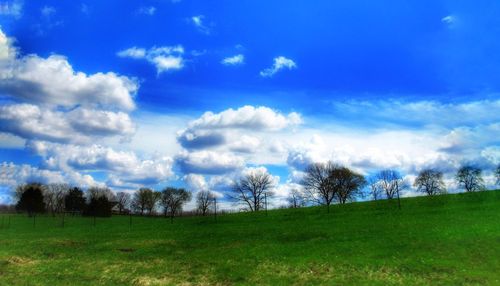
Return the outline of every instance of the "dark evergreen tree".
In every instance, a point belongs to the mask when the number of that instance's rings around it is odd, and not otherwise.
[[[65,210],[73,213],[82,213],[85,208],[85,200],[83,192],[80,188],[76,187],[70,189],[68,193],[65,197]]]
[[[16,210],[21,211],[26,211],[30,217],[31,216],[37,213],[41,213],[45,211],[45,206],[43,194],[43,188],[42,184],[38,183],[28,183],[30,184],[23,185],[18,187],[17,191],[20,195],[19,201],[16,206]]]

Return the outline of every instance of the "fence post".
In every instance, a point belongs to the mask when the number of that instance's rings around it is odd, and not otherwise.
[[[215,222],[217,222],[217,201],[215,197],[214,198],[214,214]]]
[[[267,216],[268,215],[267,206],[267,195],[268,194],[264,193],[265,207],[265,215]]]

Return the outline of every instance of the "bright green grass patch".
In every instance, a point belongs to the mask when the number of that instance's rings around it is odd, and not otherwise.
[[[401,211],[394,202],[383,201],[356,203],[333,207],[330,215],[321,207],[269,211],[268,216],[263,213],[244,213],[219,216],[217,224],[212,217],[178,218],[172,225],[167,218],[134,217],[130,228],[129,217],[98,218],[94,227],[92,218],[66,217],[63,229],[60,217],[38,216],[33,227],[33,219],[21,215],[11,216],[9,228],[7,215],[0,216],[0,285],[263,285],[500,285],[500,191],[403,199]]]

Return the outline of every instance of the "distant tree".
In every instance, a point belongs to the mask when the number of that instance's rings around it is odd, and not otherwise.
[[[167,187],[160,193],[162,194],[161,199],[161,204],[164,210],[165,217],[168,213],[172,221],[175,215],[182,212],[182,208],[185,203],[191,200],[191,193],[182,188]]]
[[[330,172],[329,176],[338,199],[341,204],[345,204],[347,201],[354,200],[356,196],[360,195],[362,188],[366,185],[366,181],[364,176],[353,171],[346,167],[339,166],[335,166]]]
[[[44,194],[44,203],[45,201],[47,211],[51,213],[53,216],[57,213],[63,212],[65,208],[65,198],[70,188],[67,184],[59,183],[54,183],[52,184],[48,184],[44,189],[43,196]]]
[[[406,183],[403,178],[398,171],[394,170],[387,169],[380,171],[377,175],[378,183],[380,188],[385,194],[388,199],[393,199],[395,195],[399,198],[400,193],[403,189],[407,187]]]
[[[495,170],[494,173],[496,180],[496,184],[499,185],[500,185],[500,163]]]
[[[330,162],[325,163],[314,163],[310,165],[306,168],[304,178],[301,182],[305,189],[308,195],[308,199],[312,201],[322,205],[326,205],[329,213],[330,211],[330,206],[336,196],[336,190],[332,181],[331,173],[337,166]]]
[[[125,211],[129,206],[131,202],[131,196],[129,193],[123,192],[118,192],[116,196],[116,200],[118,209],[120,214],[123,214]]]
[[[211,192],[207,190],[202,190],[204,191],[199,191],[196,196],[196,201],[197,209],[198,213],[202,215],[203,216],[207,215],[209,212],[211,207],[213,207],[214,203],[215,195]]]
[[[149,197],[152,196],[153,190],[152,190],[148,188],[141,188],[133,194],[132,206],[135,211],[144,216],[144,212],[147,210]]]
[[[236,203],[244,205],[249,211],[260,211],[264,206],[265,200],[264,202],[265,197],[269,198],[273,196],[271,190],[274,186],[271,175],[264,171],[256,170],[243,176],[233,184],[229,198],[236,202]]]
[[[482,176],[482,169],[473,166],[467,165],[461,167],[458,171],[456,175],[456,179],[457,183],[463,187],[467,192],[479,191],[484,188],[484,182]]]
[[[443,180],[443,173],[439,171],[432,169],[425,169],[420,171],[417,177],[414,182],[414,187],[417,188],[417,191],[424,193],[430,196],[440,194],[446,193],[446,188],[445,184]]]
[[[117,203],[113,200],[115,200],[115,196],[112,191],[108,188],[104,187],[92,187],[88,189],[88,203],[84,212],[84,215],[89,216],[107,217],[111,216],[113,206]]]
[[[90,187],[87,191],[87,197],[89,200],[93,198],[106,197],[110,202],[116,200],[116,196],[108,187],[92,186],[94,187]]]
[[[305,196],[302,192],[297,189],[292,189],[290,192],[290,193],[287,198],[288,206],[291,208],[297,208],[304,207],[307,203]]]
[[[369,194],[372,198],[375,201],[381,198],[382,193],[382,189],[380,185],[380,182],[377,176],[371,176],[368,182],[369,186]]]
[[[18,186],[15,192],[20,194],[19,202],[18,200],[16,207],[16,210],[21,211],[26,211],[30,217],[37,213],[43,213],[45,210],[45,205],[43,195],[43,185],[39,183],[30,183]]]
[[[70,188],[64,199],[65,205],[65,210],[74,214],[77,213],[82,213],[85,208],[85,200],[83,191],[80,188],[76,187],[72,187],[74,188]]]

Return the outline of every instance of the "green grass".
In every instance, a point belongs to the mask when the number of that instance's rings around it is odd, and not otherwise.
[[[500,285],[500,191],[403,199],[401,211],[394,202],[385,201],[356,203],[333,207],[330,215],[321,207],[269,211],[268,217],[263,213],[244,213],[220,216],[216,224],[212,217],[177,218],[172,225],[168,219],[158,218],[134,217],[131,229],[128,217],[99,218],[94,228],[91,218],[66,217],[66,228],[60,227],[60,218],[38,217],[34,228],[32,219],[19,215],[12,217],[8,229],[6,215],[0,233],[0,285],[256,285]]]

